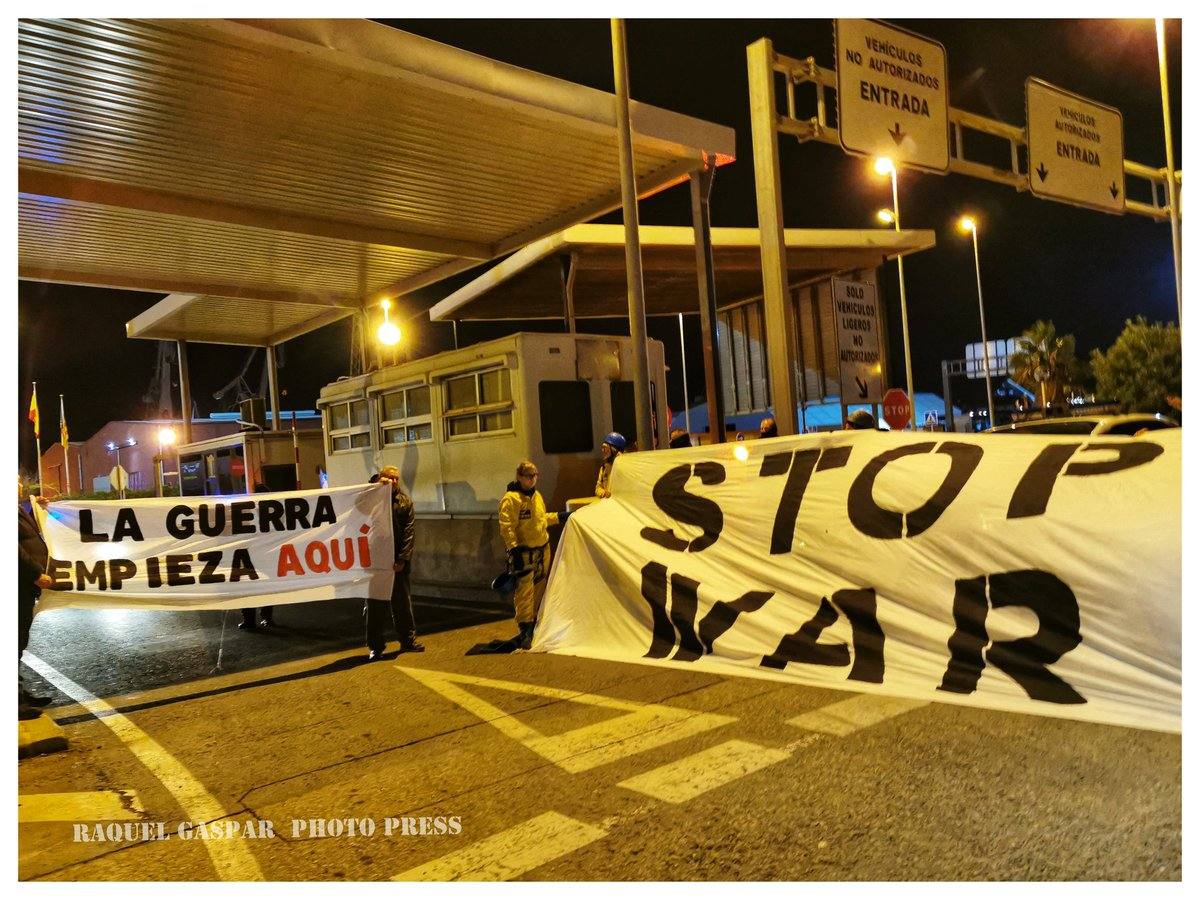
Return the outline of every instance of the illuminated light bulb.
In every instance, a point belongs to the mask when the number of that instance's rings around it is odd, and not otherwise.
[[[959,219],[958,226],[959,230],[965,233],[970,233],[975,231],[977,226],[973,217],[969,216],[964,216]]]
[[[887,157],[880,157],[875,160],[874,168],[877,174],[882,175],[892,175],[895,171],[895,166],[893,161]]]
[[[884,224],[890,225],[895,222],[895,215],[893,211],[887,208],[878,210],[876,216],[879,221]]]
[[[158,443],[164,446],[169,446],[174,444],[176,440],[176,434],[174,428],[164,427],[158,433]]]
[[[749,456],[749,449],[743,444],[739,444],[733,448],[733,454],[736,459],[741,462],[746,462]]]
[[[401,339],[401,331],[395,324],[385,320],[379,327],[377,333],[377,337],[381,344],[388,346],[392,346],[397,344]]]

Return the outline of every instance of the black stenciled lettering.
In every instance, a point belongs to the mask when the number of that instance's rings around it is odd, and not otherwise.
[[[196,553],[196,560],[205,564],[203,569],[198,577],[198,584],[224,583],[227,577],[222,573],[216,573],[217,566],[222,561],[223,551],[215,550]]]
[[[259,531],[265,533],[271,531],[282,531],[286,528],[283,521],[284,511],[283,503],[277,500],[272,499],[259,501]]]
[[[123,541],[127,537],[137,541],[143,541],[143,535],[133,508],[123,507],[117,512],[112,538],[113,542]]]
[[[706,654],[712,654],[714,642],[732,627],[742,613],[752,613],[758,611],[775,593],[771,591],[751,591],[732,601],[717,601],[699,623],[699,638]]]
[[[845,643],[819,644],[818,640],[823,631],[837,620],[839,614],[827,598],[822,598],[816,614],[795,632],[783,637],[775,651],[761,660],[760,666],[783,670],[789,662],[805,663],[826,666],[844,666],[850,664],[850,651]]]
[[[286,524],[286,530],[291,531],[298,528],[309,529],[308,515],[309,511],[307,499],[290,497],[284,499]]]
[[[91,510],[82,508],[79,512],[79,518],[80,538],[82,543],[101,542],[107,542],[110,538],[106,532],[98,533],[94,532],[93,515]]]
[[[229,512],[230,524],[230,531],[231,535],[253,534],[256,532],[254,520],[255,501],[239,501],[230,504]]]
[[[195,533],[195,525],[192,519],[193,509],[186,505],[176,505],[169,510],[166,519],[166,529],[171,536],[181,540],[190,537]]]
[[[667,612],[667,569],[661,564],[652,562],[643,567],[641,592],[643,597],[650,606],[652,618],[652,638],[650,647],[644,656],[650,658],[665,658],[674,647],[676,635]]]
[[[210,537],[218,536],[224,533],[226,520],[226,507],[222,504],[200,504],[197,511],[198,527],[201,533]]]
[[[336,524],[336,516],[334,510],[332,499],[329,495],[319,495],[316,500],[311,527],[316,528],[324,524]]]
[[[679,647],[672,659],[679,661],[694,661],[704,654],[705,649],[701,644],[695,630],[698,604],[697,592],[700,582],[674,573],[671,577],[671,594],[670,619],[679,636]]]
[[[73,590],[73,584],[71,578],[71,561],[48,558],[46,573],[53,581],[52,590],[61,591]]]
[[[1144,465],[1158,458],[1165,451],[1161,445],[1149,441],[1103,442],[1057,444],[1047,446],[1034,458],[1018,483],[1011,498],[1006,518],[1010,519],[1037,516],[1045,513],[1053,490],[1060,475],[1067,477],[1087,477],[1110,474]],[[1084,453],[1109,451],[1117,453],[1115,459],[1083,460],[1067,464],[1077,450]]]
[[[787,472],[788,476],[777,509],[773,526],[770,553],[775,554],[788,553],[792,551],[796,521],[813,471],[823,471],[846,466],[852,447],[846,446],[815,450],[805,450],[772,454],[765,457],[759,473],[760,477],[769,477]]]
[[[109,581],[111,590],[121,590],[123,582],[133,577],[137,572],[137,566],[132,560],[126,559],[114,559],[109,561]]]
[[[831,602],[845,614],[851,625],[854,657],[854,661],[847,679],[873,683],[882,683],[884,678],[884,653],[885,635],[878,622],[876,593],[872,588],[858,589],[845,589],[834,592]]]
[[[918,536],[932,526],[960,493],[982,459],[982,448],[973,444],[948,441],[938,446],[933,442],[921,442],[885,451],[868,462],[852,484],[847,499],[847,512],[852,523],[862,534],[882,539],[895,539]],[[874,501],[873,490],[876,479],[888,464],[904,457],[934,452],[950,456],[950,470],[932,496],[920,507],[908,513],[883,509]]]
[[[84,561],[76,561],[76,589],[80,591],[85,590],[85,584],[93,584],[101,591],[107,590],[107,577],[106,564],[104,560],[99,560],[94,563],[90,570]]]
[[[170,554],[165,557],[168,586],[183,586],[195,584],[195,578],[190,575],[191,569],[189,564],[192,560],[192,554]]]
[[[236,582],[246,577],[256,581],[260,577],[258,573],[247,548],[238,548],[233,551],[229,576],[229,582]]]
[[[684,487],[693,474],[705,485],[722,484],[726,474],[723,466],[714,462],[702,462],[691,466],[686,464],[674,467],[659,477],[652,490],[653,500],[660,509],[681,523],[700,527],[704,533],[688,542],[680,538],[670,529],[643,528],[640,534],[643,538],[667,549],[675,551],[700,552],[716,542],[723,527],[723,515],[720,507],[713,501],[687,492]]]
[[[951,659],[938,690],[963,694],[975,692],[985,664],[995,666],[1017,682],[1031,699],[1060,704],[1079,704],[1087,702],[1072,686],[1047,668],[1081,643],[1079,604],[1070,588],[1054,574],[1040,570],[1019,570],[957,581],[954,605],[955,630],[948,643]],[[989,644],[986,623],[990,602],[985,594],[985,580],[992,608],[1023,607],[1032,611],[1038,619],[1038,629],[1032,636]]]

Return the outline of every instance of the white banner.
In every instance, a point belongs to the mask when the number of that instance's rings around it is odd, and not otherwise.
[[[533,650],[798,682],[814,685],[1176,732],[1181,728],[1181,428],[1137,438],[844,432],[622,455],[613,472],[614,497],[576,512],[566,525],[543,604]],[[742,446],[750,453],[743,463],[732,452]]]
[[[390,488],[386,485],[365,485],[356,487],[223,497],[177,497],[114,501],[70,501],[53,503],[39,516],[49,551],[48,573],[56,584],[40,596],[38,611],[63,607],[163,609],[219,609],[353,597],[384,599],[391,597],[393,553]]]

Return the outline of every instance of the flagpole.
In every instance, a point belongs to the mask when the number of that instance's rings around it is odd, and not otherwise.
[[[37,407],[36,380],[33,384],[33,391],[32,404],[35,415],[34,421],[35,435],[35,443],[39,489],[39,496],[44,497],[44,488],[42,472],[42,462],[40,448],[40,411]]]
[[[65,422],[65,411],[63,395],[60,393],[60,442],[63,449],[63,465],[62,469],[65,479],[65,489],[64,494],[69,495],[71,491],[70,479],[69,456],[69,443],[68,434]]]

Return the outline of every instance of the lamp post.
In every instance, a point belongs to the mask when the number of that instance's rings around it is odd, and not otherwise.
[[[1178,186],[1176,184],[1176,177],[1169,100],[1165,40],[1165,24],[1162,18],[1155,18],[1161,96],[1163,112],[1168,199],[1171,223],[1179,324],[1182,328],[1181,245]]]
[[[990,351],[987,337],[982,292],[979,256],[978,233],[977,221],[972,216],[961,216],[957,227],[964,233],[970,232],[973,246],[982,339],[983,343],[984,364],[989,418],[989,427],[996,427],[996,422],[994,412],[994,398],[990,374]]]
[[[158,452],[154,460],[155,467],[156,497],[163,497],[165,492],[164,448],[173,446],[176,441],[176,433],[174,429],[169,427],[164,427],[158,431]]]
[[[380,304],[383,310],[383,320],[377,329],[376,336],[382,346],[393,348],[392,357],[393,366],[396,361],[395,347],[401,339],[401,332],[399,327],[394,323],[390,321],[389,312],[392,304],[390,299],[383,299]]]
[[[903,255],[898,251],[897,259],[900,294],[901,318],[905,360],[906,382],[910,405],[910,426],[916,431],[916,413],[917,405],[914,391],[911,360],[911,355],[903,261]],[[874,169],[879,175],[890,175],[893,203],[890,213],[890,222],[898,233],[901,229],[898,195],[897,170],[893,161],[885,156],[875,159]],[[880,220],[888,221],[881,210]]]

